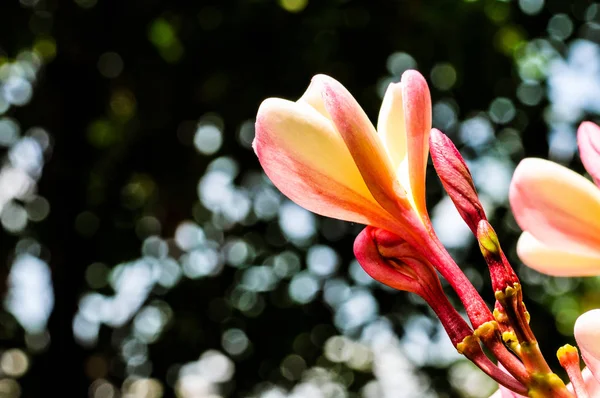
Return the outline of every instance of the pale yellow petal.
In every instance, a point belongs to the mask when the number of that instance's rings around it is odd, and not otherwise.
[[[600,251],[586,250],[575,250],[571,247],[566,247],[559,244],[552,245],[548,245],[538,240],[530,233],[524,232],[519,239],[517,246],[517,253],[524,264],[542,273],[555,276],[585,276],[600,275]]]
[[[372,124],[360,106],[344,86],[333,78],[323,75],[313,77],[313,83],[321,87],[326,108],[338,132],[344,141],[369,190],[377,202],[387,211],[400,220],[412,217],[414,213],[403,188],[397,179],[396,173],[384,148]]]
[[[514,174],[510,189],[510,201],[515,218],[522,229],[530,233],[538,240],[548,245],[563,248],[569,248],[575,251],[600,250],[600,191],[593,183],[582,176],[560,165],[543,159],[530,158],[522,161],[518,166]]]
[[[257,116],[255,141],[253,145],[262,166],[268,176],[281,191],[292,200],[301,206],[316,213],[330,217],[392,229],[390,222],[391,216],[384,211],[374,199],[362,178],[346,146],[330,121],[318,112],[314,107],[302,102],[297,103],[274,98],[263,101]]]
[[[404,111],[402,99],[402,86],[398,83],[391,83],[387,89],[379,113],[377,127],[377,131],[392,163],[394,169],[398,170],[401,162],[406,160],[406,137]],[[408,185],[409,181],[402,181],[404,185]]]

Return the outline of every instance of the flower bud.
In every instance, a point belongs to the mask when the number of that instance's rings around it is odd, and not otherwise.
[[[486,219],[484,210],[479,200],[476,189],[473,182],[471,174],[463,158],[453,143],[447,136],[437,129],[432,129],[430,136],[430,151],[434,166],[444,188],[455,205],[460,215],[470,228],[475,235],[479,221]]]
[[[496,233],[490,223],[486,220],[480,220],[476,229],[476,235],[480,249],[488,266],[492,283],[493,290],[502,292],[508,287],[514,287],[514,285],[519,283],[519,279],[507,259],[502,250]]]

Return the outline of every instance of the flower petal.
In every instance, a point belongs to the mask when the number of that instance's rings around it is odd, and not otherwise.
[[[377,233],[380,231],[390,233],[384,230],[380,230],[367,226],[356,238],[354,244],[354,250],[355,256],[361,266],[367,274],[377,281],[395,289],[405,291],[414,292],[418,294],[422,294],[422,290],[419,278],[409,266],[404,267],[394,266],[390,260],[383,257],[379,250],[377,242]],[[437,277],[432,267],[430,266],[433,277]]]
[[[380,110],[378,118],[377,131],[384,146],[390,158],[393,167],[398,173],[401,163],[407,161],[406,152],[406,131],[402,91],[403,93],[402,84],[398,83],[391,83],[386,90]],[[409,185],[410,181],[407,179],[402,181],[404,185]],[[406,172],[408,168],[406,164]]]
[[[567,168],[546,160],[534,158],[522,160],[515,172],[511,183],[509,196],[511,205],[516,219],[522,229],[532,234],[536,239],[545,244],[563,248],[564,250],[589,252],[589,250],[600,249],[600,191],[593,183]]]
[[[308,104],[316,110],[327,119],[330,119],[329,113],[327,111],[323,100],[322,93],[320,85],[311,80],[311,82],[302,97],[296,102]]]
[[[499,384],[499,389],[493,394],[488,398],[516,398],[525,397],[525,396],[518,394],[517,394],[510,390],[500,385]]]
[[[429,148],[429,133],[431,129],[432,121],[432,111],[431,100],[428,86],[424,78],[419,72],[412,70],[408,70],[402,75],[401,82],[403,91],[404,115],[406,122],[406,135],[408,162],[408,171],[412,196],[417,209],[420,214],[427,214],[425,190],[425,184],[426,170]]]
[[[581,355],[588,368],[596,379],[596,381],[600,383],[600,309],[595,309],[582,314],[577,320],[575,324],[574,331],[576,341],[581,352]]]
[[[591,175],[598,186],[600,186],[600,127],[592,122],[583,122],[578,129],[577,137],[580,154],[581,159],[586,169]]]
[[[586,386],[586,389],[590,397],[596,397],[600,396],[600,380],[594,377],[589,368],[585,368],[582,372],[583,379]]]
[[[587,276],[600,275],[600,251],[578,251],[555,245],[547,245],[536,239],[533,235],[528,232],[524,232],[519,239],[517,246],[517,253],[524,264],[542,273],[555,276]]]
[[[337,130],[344,141],[369,190],[375,199],[382,207],[395,216],[400,219],[406,218],[407,212],[412,210],[404,190],[400,185],[388,156],[372,124],[360,106],[343,85],[330,77],[323,75],[318,75],[313,78],[314,83],[321,87],[325,106]]]
[[[270,179],[285,195],[298,204],[318,214],[340,219],[390,228],[390,217],[375,201],[363,180],[347,148],[330,121],[320,114],[311,106],[305,103],[297,103],[275,98],[264,100],[258,112],[256,124],[256,135],[253,146],[263,168]]]

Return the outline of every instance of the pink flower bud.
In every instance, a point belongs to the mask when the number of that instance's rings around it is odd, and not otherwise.
[[[439,177],[446,191],[455,205],[461,216],[475,235],[477,232],[477,226],[480,220],[486,219],[484,210],[479,200],[472,178],[471,174],[464,160],[455,146],[449,138],[437,129],[432,129],[430,136],[430,151],[434,166]]]

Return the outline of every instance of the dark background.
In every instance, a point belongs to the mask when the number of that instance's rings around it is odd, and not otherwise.
[[[198,198],[197,185],[211,160],[224,154],[236,160],[242,171],[260,171],[254,152],[240,143],[238,132],[242,123],[253,120],[261,100],[273,96],[294,99],[301,95],[313,74],[326,73],[338,79],[353,93],[373,120],[380,105],[376,84],[390,74],[385,65],[391,53],[408,52],[430,83],[434,102],[447,98],[459,105],[456,116],[460,122],[486,109],[497,96],[512,99],[521,118],[511,123],[521,140],[521,149],[508,157],[514,163],[524,156],[548,156],[547,127],[542,116],[548,100],[529,107],[518,102],[515,92],[522,80],[518,72],[517,46],[547,35],[548,18],[560,12],[571,16],[576,31],[584,22],[580,15],[592,3],[549,0],[536,15],[525,14],[516,1],[365,1],[339,0],[309,1],[305,8],[292,12],[275,0],[229,1],[100,0],[96,1],[49,0],[31,1],[4,0],[0,6],[0,64],[11,61],[22,50],[39,48],[40,39],[55,44],[55,54],[47,55],[34,86],[33,98],[24,106],[13,106],[2,116],[17,120],[23,130],[39,125],[48,131],[53,141],[37,190],[51,204],[48,218],[30,223],[22,231],[0,231],[0,277],[7,280],[17,242],[24,237],[34,238],[45,247],[41,256],[50,265],[55,302],[46,328],[51,341],[42,351],[29,350],[25,337],[27,333],[7,311],[2,317],[2,348],[20,348],[29,356],[29,370],[18,379],[22,397],[56,396],[96,396],[90,386],[95,379],[104,379],[120,390],[128,374],[120,354],[120,339],[130,333],[131,321],[116,329],[103,324],[95,344],[80,345],[73,336],[73,321],[82,295],[96,289],[85,282],[88,266],[99,261],[110,267],[139,258],[141,244],[150,233],[135,231],[141,217],[153,216],[160,224],[155,233],[168,240],[182,221],[191,218],[200,224],[211,221]],[[224,383],[229,396],[245,396],[264,380],[290,388],[296,383],[278,372],[280,361],[294,350],[295,339],[321,325],[328,336],[340,333],[332,323],[332,310],[319,298],[307,304],[281,303],[284,285],[263,294],[265,305],[259,315],[250,316],[227,305],[230,291],[239,281],[239,271],[227,266],[217,276],[195,279],[183,278],[173,289],[151,291],[147,303],[158,297],[170,306],[174,315],[156,342],[149,344],[150,376],[164,384],[164,396],[173,396],[171,366],[195,360],[208,348],[220,349],[221,333],[232,326],[245,330],[253,349],[235,360],[235,382]],[[351,245],[361,226],[352,226],[336,241],[319,232],[303,245],[286,241],[276,222],[256,221],[237,224],[223,232],[222,242],[230,235],[252,239],[273,234],[274,239],[262,239],[252,264],[261,264],[269,255],[287,249],[303,254],[312,243],[330,244],[342,258],[339,274],[344,275],[352,258]],[[549,361],[555,364],[554,349],[573,339],[556,331],[544,284],[529,287],[537,298],[528,302],[534,328]],[[217,153],[207,156],[197,152],[192,144],[196,122],[209,112],[223,120],[223,144]],[[376,290],[381,314],[391,320],[399,337],[403,334],[402,320],[406,314],[428,312],[407,299],[407,295]],[[518,232],[506,206],[498,206],[492,217],[502,242],[515,264],[514,246]],[[432,86],[429,73],[439,62],[451,63],[456,72],[456,83],[447,91]],[[427,366],[424,370],[440,396],[465,396],[449,385],[446,367]],[[322,358],[324,339],[305,346],[300,353],[309,368],[317,363],[343,373],[345,367]],[[101,75],[97,63],[105,52],[118,53],[124,65],[121,73],[111,78]],[[488,301],[492,298],[483,262],[472,245],[460,256],[483,276],[482,294]],[[441,197],[441,187],[430,168],[428,202],[433,206]],[[356,394],[373,374],[356,371],[347,391]],[[131,206],[131,181],[150,187]],[[507,29],[517,35],[517,44],[503,48],[499,38]],[[225,303],[227,316],[211,316],[211,303]],[[481,153],[458,141],[460,149],[473,157]],[[102,133],[94,134],[94,122],[104,122]],[[554,42],[558,53],[564,54],[567,44]],[[95,290],[110,296],[112,289],[106,285]],[[456,138],[458,124],[446,132]],[[583,284],[569,294],[584,294]],[[581,172],[578,159],[570,164]],[[496,133],[507,126],[493,125]]]

